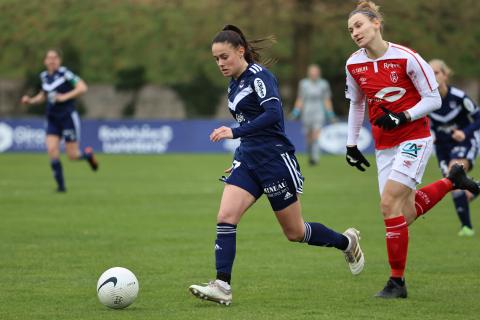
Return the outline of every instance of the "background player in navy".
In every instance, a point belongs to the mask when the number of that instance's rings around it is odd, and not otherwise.
[[[452,71],[443,60],[435,59],[429,62],[435,74],[436,79],[439,85],[439,91],[442,98],[442,105],[440,109],[433,112],[429,115],[431,122],[431,128],[435,135],[435,148],[439,165],[443,175],[446,176],[453,164],[458,163],[462,164],[466,171],[471,170],[478,152],[480,133],[479,134],[480,122],[480,114],[479,109],[475,103],[461,90],[455,87],[448,85],[448,79]],[[470,218],[469,203],[476,195],[464,190],[456,190],[452,192],[453,199],[457,213],[462,225],[458,236],[473,236],[474,234]]]
[[[67,155],[70,160],[87,160],[93,170],[97,170],[98,164],[91,148],[87,147],[83,153],[79,150],[80,126],[80,120],[78,114],[75,109],[75,99],[87,91],[87,86],[85,82],[65,67],[61,66],[61,55],[59,50],[51,49],[46,52],[44,60],[46,70],[40,74],[42,89],[38,94],[32,97],[26,95],[22,97],[21,102],[29,105],[42,103],[46,101],[46,118],[47,116],[46,141],[47,150],[51,163],[51,165],[57,185],[57,191],[62,192],[66,191],[62,167],[60,160],[60,144],[62,137],[65,139],[65,150]]]
[[[297,194],[302,193],[304,180],[294,154],[294,147],[285,134],[284,125],[284,117],[276,79],[265,67],[256,63],[260,58],[257,46],[270,38],[248,42],[236,26],[227,25],[214,39],[212,45],[212,53],[220,70],[225,77],[231,77],[228,89],[228,104],[230,112],[241,126],[233,129],[225,126],[214,129],[210,136],[211,141],[216,142],[226,139],[241,138],[241,143],[235,153],[232,167],[226,171],[231,174],[225,179],[225,185],[217,218],[217,237],[215,245],[216,269],[216,279],[205,286],[192,284],[189,289],[195,296],[227,305],[231,304],[232,296],[230,283],[236,245],[236,228],[242,216],[264,192],[267,196],[286,237],[291,241],[308,243],[309,245],[334,247],[344,252],[352,273],[357,274],[363,270],[364,258],[359,243],[359,232],[353,228],[349,228],[342,234],[334,231],[319,223],[304,222],[301,212],[301,206]]]

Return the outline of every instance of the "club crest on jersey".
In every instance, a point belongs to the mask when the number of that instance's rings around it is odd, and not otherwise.
[[[361,85],[368,83],[367,82],[367,78],[366,77],[362,77],[360,78],[359,79]]]
[[[391,71],[390,76],[390,78],[393,83],[397,83],[399,78],[397,73],[395,71]]]
[[[245,121],[245,118],[243,114],[241,113],[237,113],[235,117],[236,117],[236,121],[239,123],[241,123]]]
[[[239,84],[239,87],[240,89],[244,87],[245,83],[243,79],[242,79]]]
[[[256,78],[254,81],[254,87],[257,94],[260,98],[264,98],[266,95],[266,87],[264,83],[260,78]]]

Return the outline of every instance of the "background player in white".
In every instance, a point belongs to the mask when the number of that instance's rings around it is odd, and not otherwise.
[[[295,154],[295,148],[285,133],[284,118],[277,80],[269,70],[256,62],[261,60],[257,46],[269,39],[247,41],[241,30],[234,26],[228,25],[212,40],[212,53],[223,76],[231,78],[228,90],[228,104],[230,112],[240,125],[237,129],[224,126],[214,129],[210,136],[212,142],[241,137],[241,142],[235,153],[232,167],[227,172],[231,174],[224,179],[225,185],[217,217],[217,236],[215,244],[216,279],[205,285],[193,285],[188,288],[196,297],[227,305],[232,302],[232,293],[230,283],[232,270],[236,252],[236,236],[237,226],[243,216],[262,194],[266,195],[280,225],[285,235],[290,241],[307,243],[314,246],[334,247],[343,252],[353,275],[363,271],[364,257],[359,244],[359,232],[351,227],[341,234],[317,222],[304,222],[298,195],[303,192],[303,178]]]
[[[331,91],[330,86],[327,80],[321,77],[321,70],[318,65],[313,64],[308,67],[307,73],[307,77],[300,81],[298,89],[298,95],[291,115],[295,118],[300,116],[303,125],[303,129],[306,136],[307,149],[307,153],[309,157],[309,164],[314,165],[319,161],[320,151],[319,139],[322,128],[327,120],[331,121],[335,119],[335,114],[333,110],[333,105],[331,97]]]
[[[460,165],[454,165],[447,177],[416,191],[416,187],[421,181],[433,145],[427,113],[440,108],[441,100],[434,74],[430,66],[412,49],[382,40],[383,19],[378,7],[372,1],[359,1],[356,9],[351,12],[348,19],[348,29],[353,40],[361,49],[354,53],[346,62],[346,96],[350,101],[350,109],[348,121],[347,162],[362,171],[370,165],[356,146],[360,129],[364,118],[365,104],[367,104],[375,143],[379,186],[381,197],[381,208],[386,228],[386,239],[391,275],[385,287],[375,296],[385,298],[407,298],[407,293],[404,278],[408,247],[408,227],[416,218],[425,213],[454,188],[468,189],[472,191],[478,191],[478,185],[468,178]]]
[[[439,85],[439,91],[442,98],[442,105],[440,109],[429,114],[431,122],[431,128],[435,136],[434,144],[438,162],[443,175],[446,176],[450,168],[456,163],[461,163],[466,171],[471,170],[478,152],[480,134],[479,130],[480,126],[480,110],[476,104],[461,89],[448,85],[448,80],[452,71],[443,60],[435,59],[429,62],[435,74],[436,79]],[[458,234],[460,236],[473,236],[474,232],[470,217],[469,201],[473,200],[478,194],[472,194],[471,192],[462,190],[454,190],[452,196],[456,211],[461,223],[461,228]]]

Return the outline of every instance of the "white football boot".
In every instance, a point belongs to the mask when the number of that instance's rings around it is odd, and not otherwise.
[[[360,239],[360,232],[354,228],[349,228],[342,234],[349,239],[349,244],[347,248],[344,252],[346,260],[353,275],[357,275],[362,272],[365,262],[365,258],[359,243]]]
[[[232,301],[232,291],[230,285],[226,282],[217,279],[208,283],[204,285],[192,285],[188,288],[192,294],[198,298],[211,301],[216,302],[223,305],[229,306]]]

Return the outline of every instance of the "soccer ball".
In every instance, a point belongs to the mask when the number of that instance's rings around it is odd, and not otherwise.
[[[121,309],[127,307],[134,302],[138,294],[139,288],[139,284],[135,275],[128,269],[121,267],[114,267],[105,271],[100,277],[97,283],[97,294],[100,301],[105,306],[116,309]]]

